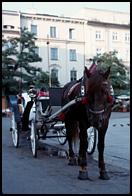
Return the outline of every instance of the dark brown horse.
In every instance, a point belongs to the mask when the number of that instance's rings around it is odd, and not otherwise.
[[[73,165],[75,157],[75,155],[73,151],[72,142],[73,131],[79,129],[79,137],[80,141],[79,152],[78,163],[80,166],[79,174],[78,178],[83,180],[88,179],[87,164],[87,149],[88,145],[87,136],[87,129],[91,126],[95,127],[98,131],[98,153],[99,151],[98,159],[98,163],[100,178],[105,180],[109,179],[108,175],[105,168],[104,155],[104,146],[105,136],[108,126],[109,120],[111,113],[112,102],[112,98],[110,94],[110,84],[108,80],[108,77],[110,73],[110,67],[106,72],[100,69],[96,69],[92,74],[85,66],[84,75],[80,80],[68,83],[64,87],[62,99],[62,103],[63,105],[75,98],[81,96],[83,97],[82,101],[81,101],[67,109],[65,113],[65,117],[64,119],[67,132],[67,136],[69,148],[69,165]]]

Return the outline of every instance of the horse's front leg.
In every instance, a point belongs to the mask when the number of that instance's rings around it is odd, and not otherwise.
[[[98,146],[97,144],[98,150],[98,164],[100,176],[99,177],[100,179],[107,180],[109,179],[109,177],[106,170],[105,165],[104,158],[104,154],[105,140],[105,136],[106,130],[105,132],[102,128],[102,130],[98,130]]]
[[[74,121],[66,120],[65,123],[67,137],[69,150],[69,161],[68,165],[72,165],[71,166],[79,164],[77,163],[77,159],[73,150],[73,139],[76,139],[73,137],[75,130],[76,132],[76,128],[75,123],[72,122]]]
[[[78,162],[80,167],[79,174],[78,178],[82,180],[86,180],[88,179],[87,164],[87,150],[88,146],[87,135],[87,130],[86,126],[84,126],[85,124],[80,123],[79,125],[80,131],[79,135],[80,141],[79,156]]]

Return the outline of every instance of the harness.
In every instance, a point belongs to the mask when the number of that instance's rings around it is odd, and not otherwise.
[[[85,76],[84,76],[80,79],[77,82],[71,86],[67,93],[67,96],[69,99],[69,103],[64,106],[66,107],[63,107],[61,111],[68,111],[67,109],[71,106],[75,104],[80,103],[87,106],[86,109],[88,117],[89,116],[91,116],[91,118],[95,118],[94,114],[95,115],[99,115],[98,116],[101,120],[103,117],[104,112],[107,111],[111,104],[112,104],[113,100],[112,96],[110,95],[108,95],[107,99],[107,103],[108,103],[103,109],[99,110],[92,110],[89,106],[89,100],[86,92],[86,88],[84,82],[85,82],[84,79],[85,81]],[[74,92],[75,88],[79,86],[80,84],[80,89],[78,94],[77,96],[72,98],[72,99],[71,101],[70,97],[72,97],[72,93]],[[64,119],[65,112],[64,112],[63,119]],[[60,117],[61,119],[61,114]]]
[[[79,82],[75,83],[69,90],[68,95],[68,98],[72,93],[76,86],[77,87],[79,84]]]

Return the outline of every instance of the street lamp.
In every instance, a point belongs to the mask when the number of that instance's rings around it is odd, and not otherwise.
[[[49,43],[50,43],[48,39],[49,39],[49,35],[47,35],[47,44],[46,42],[47,46],[47,53],[48,63],[49,77],[49,87],[51,87],[51,81],[50,68],[49,55]]]

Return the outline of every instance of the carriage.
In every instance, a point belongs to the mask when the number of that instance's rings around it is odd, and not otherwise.
[[[13,145],[17,148],[19,147],[20,143],[20,139],[22,131],[22,127],[28,122],[28,126],[25,128],[30,132],[30,136],[29,140],[31,145],[31,149],[33,157],[37,157],[38,145],[40,141],[40,140],[44,140],[47,138],[57,138],[60,145],[63,145],[67,143],[66,130],[64,120],[64,112],[71,106],[83,100],[83,95],[82,97],[78,97],[63,106],[61,106],[61,100],[62,88],[50,88],[49,91],[49,96],[41,96],[43,97],[36,96],[36,91],[31,90],[29,93],[23,93],[22,96],[24,99],[22,106],[24,108],[24,112],[22,115],[19,108],[20,105],[19,105],[17,96],[10,96],[11,111],[11,129],[10,127],[12,137]],[[87,153],[90,155],[94,153],[96,145],[96,140],[97,136],[96,135],[96,128],[92,127],[91,127],[87,129],[88,146]],[[23,117],[25,118],[23,121]]]

